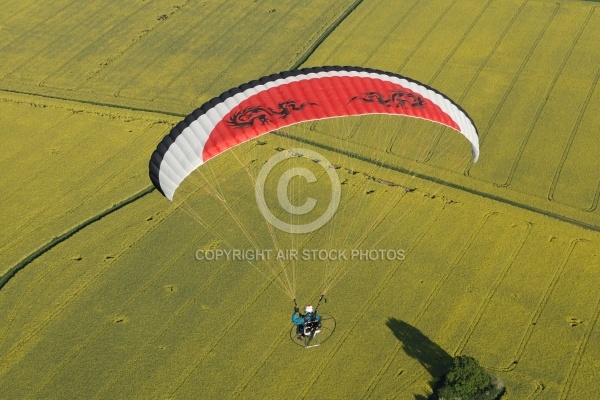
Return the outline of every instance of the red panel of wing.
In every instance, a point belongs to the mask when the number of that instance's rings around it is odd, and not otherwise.
[[[215,127],[204,147],[202,158],[205,161],[236,145],[265,133],[300,122],[337,117],[370,114],[389,114],[402,115],[427,119],[460,130],[456,122],[436,104],[405,87],[388,81],[366,77],[334,77],[308,79],[287,83],[263,91],[244,100],[221,120]]]

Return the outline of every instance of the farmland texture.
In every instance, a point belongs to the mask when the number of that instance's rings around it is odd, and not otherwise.
[[[600,10],[595,2],[529,0],[341,1],[201,1],[60,1],[44,4],[29,1],[1,2],[0,33],[0,134],[3,139],[0,222],[0,398],[426,398],[454,355],[470,354],[507,386],[506,399],[592,399],[598,391],[600,285],[600,162],[596,154],[600,143]],[[292,68],[320,65],[354,65],[392,71],[435,87],[465,108],[478,127],[482,144],[480,162],[471,165],[468,146],[454,131],[421,121],[383,117],[321,122],[292,127],[247,143],[208,163],[206,171],[187,182],[177,202],[171,203],[150,188],[146,163],[157,142],[187,113],[223,91],[261,76]],[[270,230],[256,206],[253,183],[260,168],[272,155],[295,148],[315,149],[334,164],[342,185],[342,200],[338,212],[324,229],[292,239]],[[404,249],[403,261],[282,263],[196,260],[198,249],[275,248]],[[321,311],[336,316],[337,330],[321,347],[305,350],[290,341],[291,303],[279,284],[290,270],[299,301],[316,300],[320,282],[336,273]],[[296,200],[327,195],[320,170],[319,183],[293,193]]]

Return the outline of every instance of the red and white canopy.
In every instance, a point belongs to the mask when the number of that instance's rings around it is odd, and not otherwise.
[[[168,135],[159,143],[150,160],[150,178],[158,190],[170,200],[181,183],[188,175],[211,158],[239,144],[271,131],[301,122],[338,117],[372,114],[386,114],[420,118],[445,125],[459,132],[471,142],[474,163],[479,157],[479,142],[476,128],[467,114],[450,99],[430,87],[405,77],[387,72],[356,67],[319,67],[284,72],[259,79],[230,90],[207,102],[174,127]]]

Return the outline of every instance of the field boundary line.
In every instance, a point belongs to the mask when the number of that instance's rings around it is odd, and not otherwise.
[[[224,263],[212,273],[203,285],[196,290],[194,295],[190,297],[184,302],[177,309],[169,318],[152,336],[124,365],[120,367],[118,373],[113,374],[112,378],[95,394],[94,399],[98,398],[107,388],[110,383],[114,382],[117,378],[122,376],[127,368],[140,357],[144,350],[162,334],[166,331],[178,315],[191,303],[195,302],[200,294],[201,294],[211,286],[217,278],[231,263]],[[149,280],[141,289],[149,288],[150,282],[155,282],[191,248],[207,235],[193,241],[190,244],[180,255],[172,257],[172,262],[166,267],[162,269]],[[140,289],[135,295],[129,298],[121,308],[122,312],[128,304],[133,300],[138,297],[137,293],[141,293]],[[216,218],[215,224],[221,219]],[[208,229],[206,234],[210,233]]]
[[[130,197],[117,203],[105,210],[91,217],[60,235],[55,237],[23,259],[8,270],[0,279],[0,290],[2,290],[9,280],[19,271],[51,249],[68,239],[75,234],[95,222],[122,208],[147,195],[156,189],[153,185],[142,190]]]
[[[355,33],[371,16],[384,1],[379,1],[379,3],[374,6],[367,12],[363,13],[363,16],[350,31],[350,33],[343,37],[340,41],[324,59],[324,65],[327,65],[332,56],[337,53],[339,49],[343,47],[347,42]],[[354,136],[354,133],[360,126],[363,121],[359,119],[354,127],[350,128],[345,136],[339,139],[343,141],[346,141]],[[412,12],[412,9],[416,6],[417,2],[416,0],[407,10],[400,19],[401,22],[405,17]],[[317,125],[318,121],[313,121],[310,125],[310,131]],[[375,48],[379,47],[383,41],[382,40]],[[365,64],[369,60],[370,56],[365,60]],[[375,50],[371,53],[374,54]]]
[[[349,40],[364,22],[370,18],[372,14],[376,11],[378,7],[383,1],[379,0],[379,3],[366,12],[362,13],[363,16],[350,31],[349,33],[342,38],[339,42],[324,59],[324,65],[327,65],[328,61],[332,58],[333,55],[337,53],[340,48]]]
[[[121,170],[117,170],[108,176],[92,190],[87,191],[82,197],[73,208],[68,209],[67,213],[72,213],[81,207],[89,204],[88,201],[93,200],[92,195],[97,192],[106,187]],[[72,188],[63,192],[63,198],[67,195],[72,193],[76,188],[80,187],[81,183],[94,174],[96,170],[107,164],[115,158],[123,154],[128,149],[125,147],[106,159],[92,170],[87,171],[81,175],[80,179],[73,184]],[[43,213],[47,210],[52,207],[51,203],[46,206],[36,211],[35,214],[29,216],[20,224],[19,228],[25,226],[29,227],[28,234],[40,226],[34,226],[38,217],[43,217]],[[147,126],[140,130],[138,134],[130,143],[134,143],[139,140],[151,129],[156,125],[165,124],[165,121],[150,121]],[[4,246],[0,247],[0,251],[14,245],[14,243],[22,239],[22,237],[16,237],[10,242],[7,241]],[[61,215],[47,217],[44,221],[45,226],[61,218]],[[143,156],[142,151],[129,160],[132,161]],[[12,196],[16,192],[12,192],[8,197]]]
[[[85,276],[86,280],[79,284],[73,284],[68,289],[71,293],[68,297],[59,299],[56,306],[48,316],[42,320],[35,326],[29,330],[19,342],[14,345],[7,351],[6,356],[13,354],[20,348],[38,335],[39,332],[55,318],[67,308],[69,304],[73,302],[78,295],[82,292],[100,276],[109,269],[114,261],[121,257],[123,253],[117,255],[97,271],[90,277]],[[152,231],[157,228],[159,224],[155,224],[125,247],[130,248]],[[0,364],[0,377],[11,367],[6,364]],[[163,219],[169,216],[168,212]]]
[[[272,131],[271,133],[275,135],[292,139],[302,143],[317,147],[325,150],[337,153],[365,162],[373,164],[397,172],[428,181],[440,184],[458,190],[505,204],[542,215],[592,231],[596,232],[600,232],[600,226],[593,225],[582,221],[538,208],[533,206],[479,190],[445,180],[439,179],[426,174],[408,170],[408,169],[385,162],[377,162],[368,157],[366,157],[352,151],[348,151],[344,150],[291,134],[280,131]]]
[[[364,1],[362,0],[356,0],[319,36],[316,40],[305,52],[305,53],[289,68],[293,70],[298,68],[308,60],[308,59],[316,50],[329,36],[359,5]]]
[[[97,170],[103,167],[116,157],[121,155],[130,150],[129,148],[125,147],[106,159],[101,163],[96,166],[93,170],[89,170],[82,174],[79,180],[73,184],[73,187],[63,192],[63,196],[65,196],[73,191],[80,186],[81,183],[91,176],[94,175]],[[74,212],[84,205],[86,205],[88,200],[93,200],[92,195],[98,192],[113,180],[121,171],[117,170],[109,175],[107,175],[105,179],[91,190],[77,203],[75,207],[69,209],[67,212],[72,213]],[[145,128],[141,129],[137,137],[134,138],[131,142],[132,144],[139,140],[151,129],[156,125],[164,123],[160,121],[149,123]],[[40,210],[21,225],[24,225],[32,221],[36,218],[41,216],[43,212],[52,207],[50,203],[49,205]],[[130,163],[145,154],[141,152],[128,159]],[[62,217],[59,215],[48,218],[45,222],[47,223],[55,221]]]
[[[587,211],[591,212],[596,210],[597,207],[600,200],[600,179],[597,186],[597,189],[594,197],[593,202],[590,208],[585,211]]]
[[[58,95],[39,93],[16,89],[12,89],[5,87],[0,87],[0,92],[10,93],[14,94],[45,98],[46,99],[57,100],[90,105],[115,109],[121,109],[131,111],[158,114],[164,116],[171,116],[185,118],[188,114],[179,113],[170,111],[123,105],[115,103],[108,103],[97,101],[73,98],[66,97]]]
[[[87,334],[86,337],[80,340],[77,344],[66,351],[61,362],[50,372],[34,390],[35,398],[40,398],[39,394],[55,377],[61,373],[63,369],[79,356],[80,353],[87,348],[92,340],[102,332],[112,325],[109,324],[102,324]],[[118,309],[114,315],[117,316],[122,315],[127,307],[140,296],[151,284],[156,282],[160,276],[175,264],[188,251],[196,244],[196,240],[192,240],[182,253],[174,256],[167,262],[165,262],[165,266],[157,272],[133,293]],[[125,253],[121,253],[119,259],[123,254]]]

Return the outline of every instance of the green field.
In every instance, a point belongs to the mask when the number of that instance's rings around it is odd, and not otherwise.
[[[453,355],[470,354],[508,387],[504,399],[594,399],[600,387],[595,378],[600,367],[600,293],[600,158],[600,12],[597,2],[533,0],[467,0],[169,1],[59,1],[46,4],[30,1],[0,2],[0,106],[2,153],[0,235],[0,398],[324,398],[425,399]],[[478,128],[481,141],[481,161],[471,165],[468,146],[454,131],[418,120],[373,117],[301,124],[251,141],[207,163],[205,172],[186,183],[180,200],[172,204],[151,187],[147,162],[158,141],[186,114],[228,88],[281,70],[322,65],[354,65],[396,72],[437,88],[466,109]],[[333,220],[321,230],[294,238],[270,230],[256,206],[253,183],[260,166],[273,155],[291,148],[315,149],[334,164],[342,185],[342,202]],[[406,256],[403,262],[291,263],[196,261],[197,249],[252,248],[402,248]],[[320,310],[336,317],[337,330],[321,347],[305,350],[290,341],[292,303],[281,288],[285,272],[297,272],[293,285],[300,302],[318,299],[320,281],[341,272]],[[295,193],[296,200],[323,195],[323,184]]]

